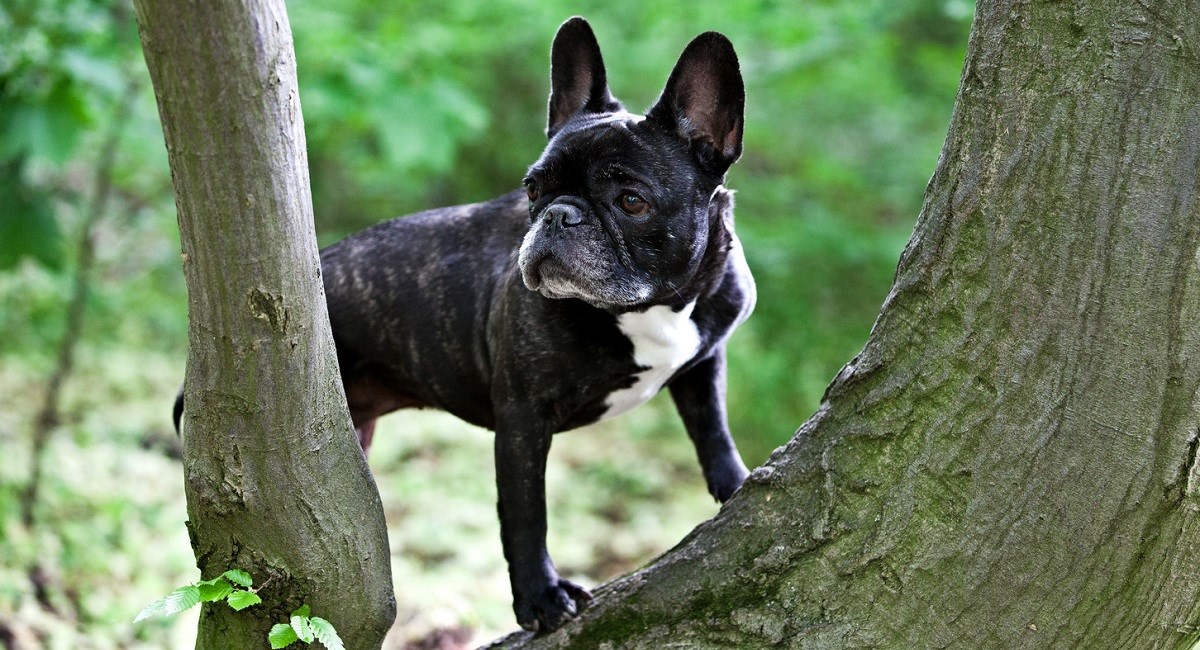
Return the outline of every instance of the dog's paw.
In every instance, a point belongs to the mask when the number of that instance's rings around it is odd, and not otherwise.
[[[560,578],[530,597],[522,598],[515,604],[514,608],[519,625],[526,630],[542,633],[553,631],[577,615],[584,605],[593,599],[592,593],[580,586],[567,580]]]
[[[735,457],[728,460],[706,472],[706,480],[710,494],[719,502],[724,503],[732,496],[743,483],[749,474],[748,470],[740,459]]]

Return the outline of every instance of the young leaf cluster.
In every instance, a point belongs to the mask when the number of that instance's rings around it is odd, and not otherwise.
[[[247,572],[232,568],[216,578],[181,587],[170,594],[147,605],[135,618],[134,623],[156,616],[170,616],[188,609],[202,602],[214,602],[225,600],[232,609],[238,611],[263,602],[252,587],[254,581]],[[310,607],[306,604],[291,613],[289,622],[274,625],[267,636],[272,649],[287,647],[298,641],[308,644],[318,641],[328,650],[344,650],[344,645],[332,624],[320,617],[312,616]]]
[[[230,607],[236,611],[261,603],[261,599],[251,588],[253,584],[251,576],[243,570],[232,569],[213,579],[180,587],[170,594],[147,605],[134,619],[135,623],[157,616],[170,616],[186,610],[202,602],[214,602],[225,600]]]
[[[272,649],[284,648],[298,641],[308,644],[318,640],[328,650],[344,650],[344,646],[334,627],[325,619],[313,616],[308,605],[303,605],[291,614],[289,623],[282,623],[274,625],[270,631],[268,637]]]

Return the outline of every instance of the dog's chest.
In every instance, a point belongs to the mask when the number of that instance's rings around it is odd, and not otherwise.
[[[647,401],[659,392],[665,382],[680,368],[695,356],[701,345],[700,333],[691,318],[696,303],[692,302],[677,312],[664,305],[655,306],[641,312],[629,312],[618,317],[618,328],[633,343],[633,360],[641,369],[635,374],[633,385],[611,392],[605,401],[607,409],[600,419],[612,418],[636,407]]]

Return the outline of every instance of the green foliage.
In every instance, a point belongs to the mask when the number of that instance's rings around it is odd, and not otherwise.
[[[14,160],[0,166],[6,168],[0,175],[0,200],[5,201],[5,207],[0,208],[0,270],[13,268],[22,258],[28,256],[48,267],[57,268],[62,264],[62,233],[48,202],[20,182],[18,178],[20,165]]]
[[[227,601],[230,607],[236,611],[240,611],[254,605],[261,603],[262,599],[255,593],[251,591],[240,590],[236,590],[229,594]]]
[[[216,600],[210,591],[206,593],[196,585],[188,585],[179,588],[170,594],[147,605],[134,619],[135,623],[157,616],[170,616],[186,610],[202,602]]]
[[[150,618],[173,616],[203,602],[218,602],[224,600],[235,612],[262,603],[261,597],[252,589],[253,581],[248,573],[239,569],[231,569],[216,578],[181,587],[164,597],[154,601],[141,610],[133,621],[137,623]],[[329,650],[345,650],[342,642],[332,624],[322,618],[312,616],[310,607],[306,603],[291,613],[288,623],[274,624],[267,637],[272,648],[284,648],[297,641],[307,644],[318,641]]]
[[[233,610],[240,611],[248,607],[262,602],[260,597],[252,591],[234,588],[234,584],[248,588],[252,586],[252,581],[246,572],[239,570],[231,570],[213,579],[181,587],[170,594],[147,605],[134,619],[135,623],[154,617],[175,615],[202,602],[217,602],[224,599]]]
[[[299,638],[297,633],[291,625],[286,623],[280,623],[273,626],[268,635],[268,640],[272,649],[284,648],[296,642]]]
[[[233,592],[233,588],[229,581],[221,577],[208,581],[203,581],[197,584],[201,599],[205,602],[211,602],[221,600],[227,597]]]
[[[253,581],[250,575],[245,571],[238,569],[230,569],[223,573],[222,576],[231,582],[245,588],[249,588],[253,586]]]
[[[305,643],[311,643],[314,638],[314,634],[309,622],[310,610],[307,605],[302,605],[299,609],[292,613],[290,620],[290,625],[295,632],[299,640]]]
[[[344,646],[340,638],[332,624],[326,620],[320,617],[310,617],[309,624],[317,640],[329,650],[344,650]]]
[[[289,623],[274,624],[267,637],[272,649],[287,647],[298,641],[308,644],[318,640],[327,650],[344,650],[344,646],[334,627],[325,619],[318,617],[311,616],[311,611],[308,605],[303,605],[291,614]]]
[[[69,0],[54,0],[47,2],[17,1],[0,6],[0,42],[5,44],[0,56],[0,150],[0,269],[11,268],[20,259],[27,256],[54,268],[63,263],[60,236],[52,208],[58,184],[51,170],[61,169],[74,158],[89,134],[98,126],[97,110],[115,101],[125,89],[123,67],[134,59],[132,31],[119,23],[124,5]]]

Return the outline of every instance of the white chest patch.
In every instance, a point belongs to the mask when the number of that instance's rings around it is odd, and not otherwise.
[[[613,392],[606,399],[607,410],[600,419],[609,419],[643,404],[659,392],[665,382],[672,374],[695,356],[700,346],[699,332],[690,317],[695,306],[693,301],[677,312],[664,305],[654,306],[642,312],[629,312],[618,317],[618,325],[622,333],[630,339],[634,346],[633,360],[644,369],[637,373],[633,385]]]

